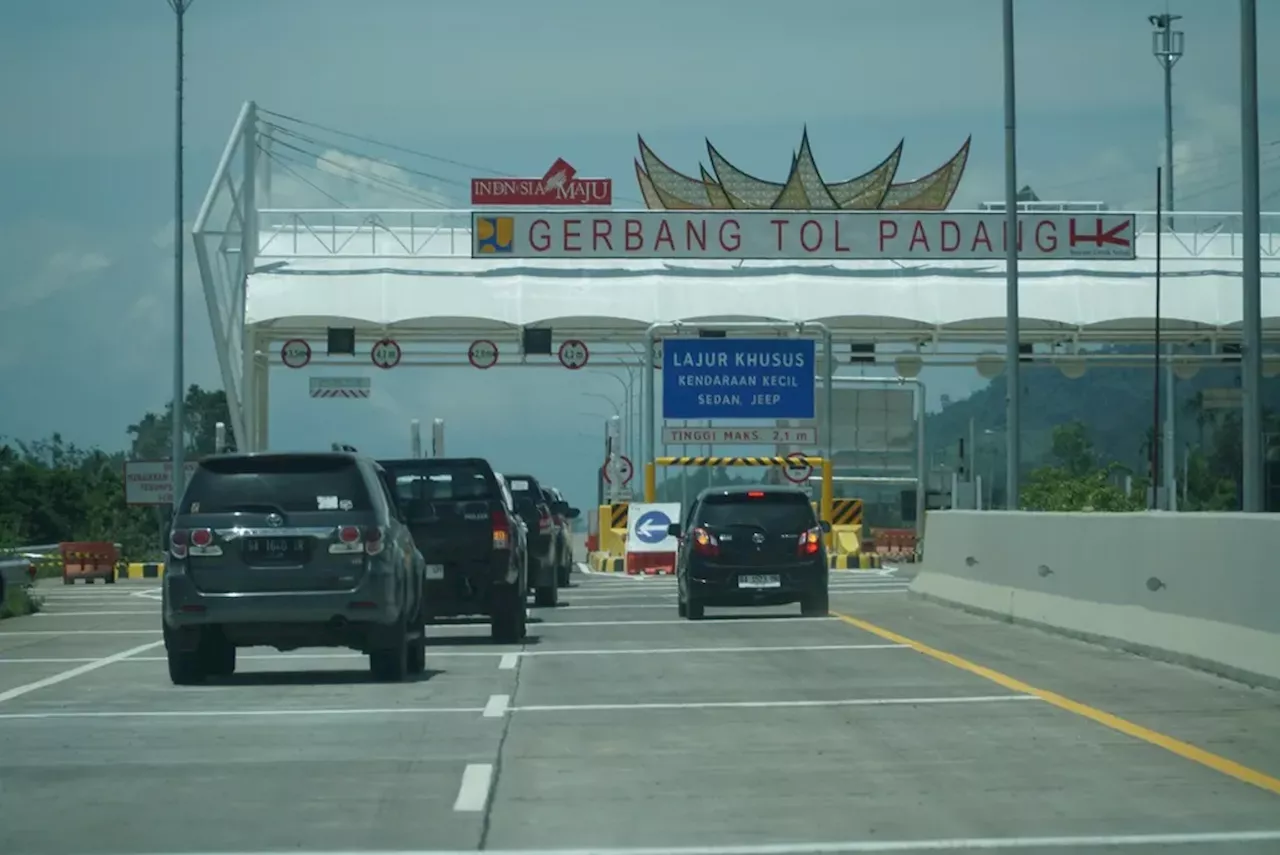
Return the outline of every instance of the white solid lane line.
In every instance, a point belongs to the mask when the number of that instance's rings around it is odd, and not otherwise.
[[[500,661],[498,666],[500,670],[512,670],[516,668],[519,660],[520,653],[506,653],[501,655]]]
[[[0,704],[27,694],[74,678],[107,666],[135,655],[155,648],[163,644],[163,640],[137,646],[124,651],[101,658],[37,681],[18,686],[0,693]]]
[[[477,812],[483,810],[488,798],[493,775],[493,764],[467,764],[464,770],[458,794],[453,807],[454,811],[465,812]]]

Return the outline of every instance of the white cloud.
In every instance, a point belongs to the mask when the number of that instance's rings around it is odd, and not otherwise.
[[[102,252],[94,249],[63,248],[53,250],[33,273],[20,278],[16,276],[0,294],[0,311],[13,312],[46,300],[63,291],[90,284],[104,271],[112,266],[112,260]]]

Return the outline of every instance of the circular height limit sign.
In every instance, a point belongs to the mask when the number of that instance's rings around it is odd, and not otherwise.
[[[371,349],[371,361],[378,367],[384,369],[390,369],[399,364],[402,358],[402,349],[394,339],[386,338],[375,343]]]
[[[312,356],[311,346],[304,339],[291,339],[284,343],[280,352],[282,362],[287,367],[294,369],[301,369],[310,363]]]
[[[497,364],[499,357],[498,346],[491,340],[476,340],[471,343],[468,352],[468,360],[473,367],[480,369],[488,369]]]
[[[809,479],[813,471],[813,467],[808,463],[806,455],[800,452],[795,452],[787,456],[787,463],[783,468],[783,474],[790,482],[798,484],[803,483]]]
[[[563,341],[558,350],[558,357],[561,364],[571,370],[577,370],[586,366],[589,360],[589,349],[585,342],[575,339]]]

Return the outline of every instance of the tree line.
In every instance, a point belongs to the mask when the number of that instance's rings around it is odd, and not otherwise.
[[[74,541],[107,541],[121,544],[125,557],[140,561],[161,552],[167,509],[125,504],[124,464],[126,460],[157,460],[170,458],[172,402],[161,413],[149,412],[127,428],[128,450],[116,451],[79,447],[56,433],[45,439],[30,441],[0,437],[0,549]],[[191,385],[185,396],[184,429],[186,453],[191,460],[214,452],[217,422],[227,424],[228,442],[233,442],[225,393]]]

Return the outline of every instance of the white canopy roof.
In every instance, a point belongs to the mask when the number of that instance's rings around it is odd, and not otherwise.
[[[410,256],[366,244],[361,253],[303,246],[293,234],[286,249],[277,235],[264,235],[255,271],[249,279],[244,322],[262,331],[319,328],[341,322],[362,328],[436,335],[508,331],[523,325],[540,324],[590,334],[631,338],[655,321],[772,320],[825,323],[838,335],[875,330],[880,337],[936,332],[977,339],[1003,330],[1005,309],[1005,265],[991,262],[907,263],[874,261],[831,263],[775,262],[550,261],[528,262],[476,260],[464,255]],[[1022,325],[1026,331],[1061,329],[1099,340],[1151,333],[1154,314],[1154,238],[1139,237],[1137,260],[1114,262],[1024,262],[1020,267]],[[1194,256],[1166,237],[1162,282],[1162,328],[1204,332],[1228,330],[1241,322],[1241,260],[1203,252]],[[1280,332],[1280,258],[1263,257],[1263,326]],[[469,236],[454,229],[447,240],[461,252],[469,252]]]

